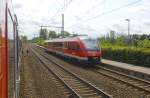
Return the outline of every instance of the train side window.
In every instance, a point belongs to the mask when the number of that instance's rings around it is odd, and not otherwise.
[[[59,44],[62,49],[63,46],[63,42],[59,42],[61,43]]]
[[[71,43],[71,50],[74,50],[74,43]]]
[[[76,43],[76,50],[80,50],[80,48],[79,44]]]
[[[54,46],[57,47],[57,42],[56,43],[55,41]]]
[[[56,42],[53,43],[54,47],[56,47]]]
[[[65,49],[69,48],[67,46],[67,42],[62,43],[64,44],[64,49]]]
[[[55,47],[55,44],[54,41],[52,47]]]
[[[76,51],[80,50],[80,45],[79,47],[78,43],[74,43],[74,50],[76,50]]]
[[[68,42],[68,49],[71,50],[70,42]]]
[[[75,47],[73,46],[75,46],[73,42],[71,45],[71,50],[75,50]]]
[[[49,41],[48,43],[47,43],[49,47],[51,46]]]
[[[77,50],[77,45],[74,41],[71,45],[73,46],[71,46],[72,50]]]
[[[62,42],[57,42],[57,47],[60,48],[64,45],[63,44]]]

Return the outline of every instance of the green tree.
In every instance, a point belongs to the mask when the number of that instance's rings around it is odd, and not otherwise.
[[[114,30],[110,30],[109,38],[110,38],[111,43],[114,43],[115,41],[115,31]]]
[[[117,37],[115,44],[116,42],[116,45],[123,46],[125,45],[125,37],[123,36],[119,36],[121,37]]]
[[[70,36],[70,33],[68,31],[64,31],[63,35],[60,33],[57,34],[57,37],[62,37],[60,36],[66,37]]]
[[[50,31],[49,34],[49,38],[57,38],[57,35],[55,31]]]
[[[28,39],[27,36],[21,36],[21,39],[23,43],[27,43]]]
[[[47,39],[47,35],[48,33],[47,29],[40,29],[40,30],[39,34],[41,39],[42,37],[45,41]]]
[[[70,33],[68,31],[64,31],[64,37],[66,37],[70,36]]]

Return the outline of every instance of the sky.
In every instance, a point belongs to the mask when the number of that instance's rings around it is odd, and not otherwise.
[[[38,36],[38,31],[40,30],[40,26],[45,25],[56,26],[60,27],[61,25],[61,16],[63,12],[64,14],[64,25],[65,31],[67,31],[71,33],[86,34],[93,37],[98,37],[106,35],[111,30],[115,30],[118,35],[121,34],[127,34],[128,32],[128,23],[125,19],[130,19],[130,33],[133,34],[150,34],[150,0],[12,0],[14,8],[14,10],[18,18],[19,26],[19,30],[21,35],[26,35],[30,39],[36,36]],[[61,29],[50,27],[52,28],[48,28],[49,30],[53,30],[59,33]]]

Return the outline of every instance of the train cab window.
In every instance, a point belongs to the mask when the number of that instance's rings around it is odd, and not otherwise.
[[[93,51],[98,50],[99,52],[100,49],[99,48],[98,41],[96,39],[92,39],[88,38],[89,39],[83,39],[82,41],[86,49],[86,50],[90,50],[92,51],[95,50]]]

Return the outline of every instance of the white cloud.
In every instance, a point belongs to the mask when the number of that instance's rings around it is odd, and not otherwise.
[[[131,19],[131,28],[132,32],[135,32],[139,30],[139,26],[141,27],[143,32],[150,32],[150,30],[147,24],[148,20],[149,22],[150,13],[149,15],[150,9],[150,1],[148,0],[142,0],[139,2],[131,6],[126,7],[99,17],[91,19],[92,20],[85,21],[83,21],[87,19],[103,13],[130,3],[137,1],[138,0],[118,0],[114,1],[110,0],[72,0],[72,1],[65,9],[61,10],[62,7],[63,9],[64,2],[63,4],[63,0],[13,0],[13,2],[16,14],[17,14],[21,30],[22,31],[26,33],[23,35],[27,35],[31,37],[30,38],[34,36],[34,34],[38,32],[40,24],[41,25],[51,25],[60,26],[61,24],[61,13],[64,12],[65,14],[65,29],[71,32],[75,31],[80,33],[84,33],[88,34],[92,36],[98,36],[101,34],[103,34],[109,30],[108,28],[113,29],[119,32],[127,32],[127,22],[124,20],[127,18]],[[65,4],[69,3],[70,1],[71,0],[66,0]]]

